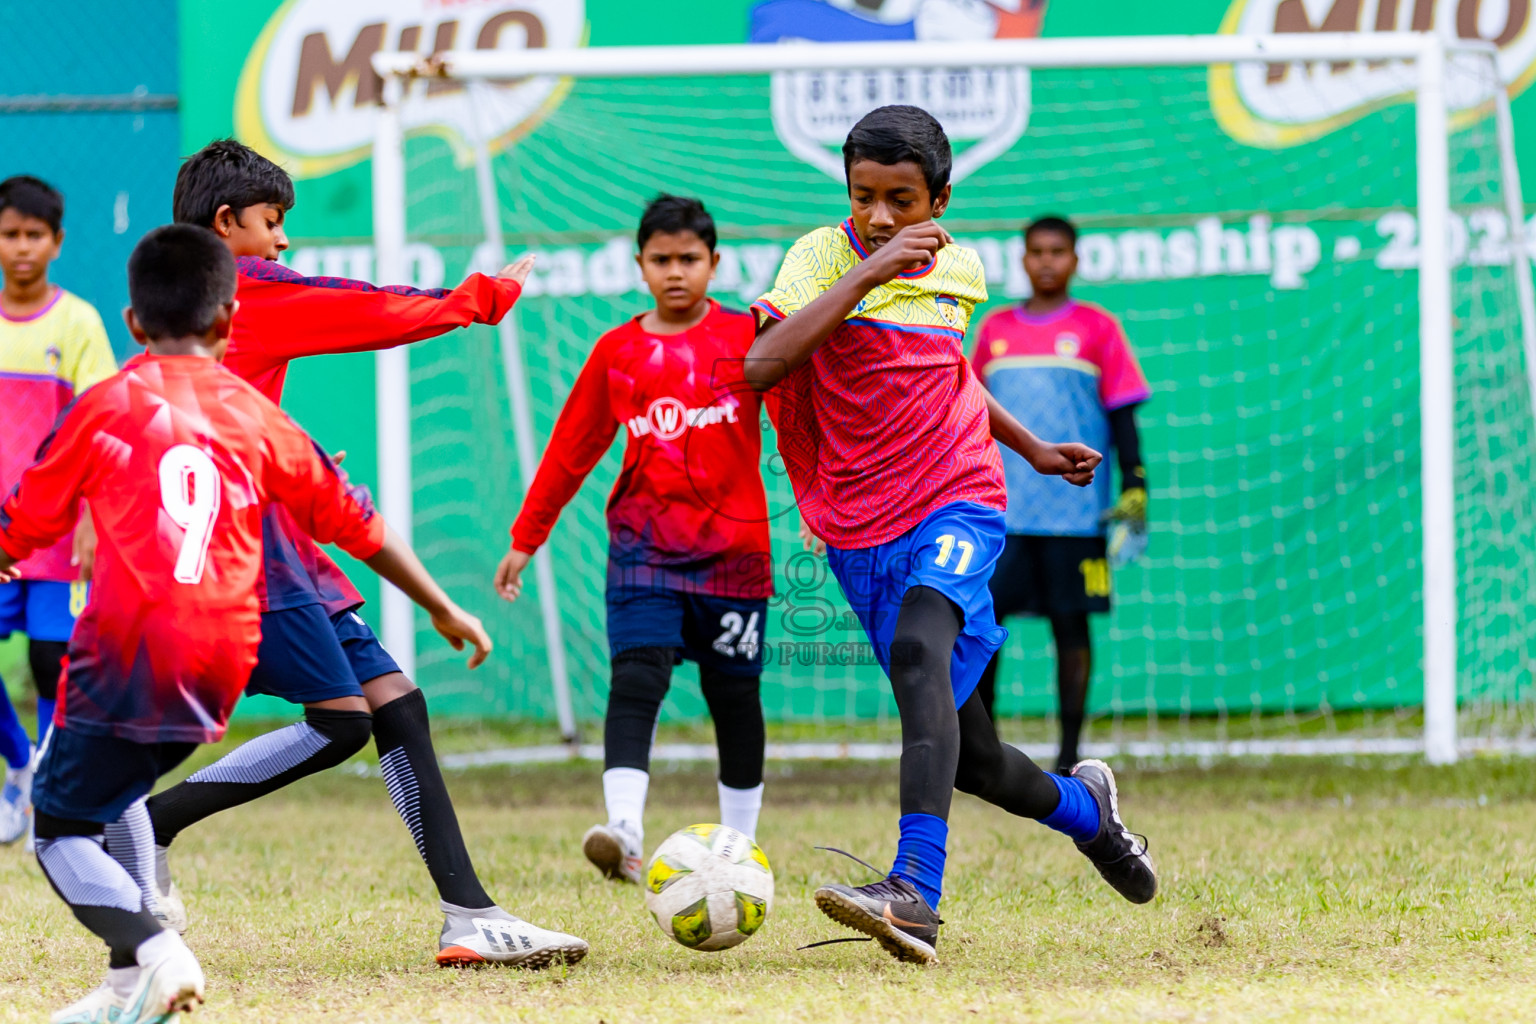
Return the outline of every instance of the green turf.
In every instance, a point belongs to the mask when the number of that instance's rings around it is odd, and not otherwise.
[[[486,884],[510,909],[588,938],[593,955],[569,972],[529,975],[505,970],[441,971],[430,965],[438,925],[429,881],[378,780],[339,770],[186,833],[173,856],[194,920],[188,939],[209,972],[209,1003],[193,1018],[208,1021],[568,1021],[586,1024],[689,1020],[790,1021],[1391,1021],[1528,1019],[1536,973],[1535,763],[1489,759],[1436,771],[1410,761],[1280,761],[1125,772],[1121,780],[1128,824],[1150,834],[1165,888],[1151,907],[1130,907],[1105,886],[1064,838],[964,797],[956,798],[939,965],[926,969],[897,964],[868,943],[797,952],[796,946],[843,933],[814,910],[808,892],[821,879],[864,879],[850,863],[811,847],[831,843],[878,861],[890,857],[896,811],[892,764],[771,764],[761,839],[777,870],[777,903],[762,933],[735,951],[699,955],[672,944],[643,913],[639,891],[601,881],[580,857],[579,835],[601,815],[596,765],[453,773],[449,782]],[[14,848],[0,851],[0,1021],[35,1020],[94,986],[105,957],[45,885],[33,861]],[[649,844],[693,820],[713,820],[713,779],[701,769],[659,771],[653,784]]]

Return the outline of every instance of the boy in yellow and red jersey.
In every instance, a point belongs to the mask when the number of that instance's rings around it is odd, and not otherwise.
[[[89,303],[49,281],[48,267],[59,255],[63,240],[63,198],[55,189],[35,177],[19,175],[0,182],[0,267],[5,283],[0,293],[0,422],[0,494],[8,493],[46,438],[61,411],[83,391],[115,373],[117,368],[100,316]],[[62,661],[76,617],[85,604],[92,534],[88,517],[82,516],[80,530],[20,562],[18,580],[0,584],[0,639],[18,631],[28,636],[30,668],[38,690],[37,741],[40,746],[51,722]],[[0,683],[0,755],[6,762],[6,781],[0,797],[0,842],[11,843],[25,834],[30,817],[31,743]]]

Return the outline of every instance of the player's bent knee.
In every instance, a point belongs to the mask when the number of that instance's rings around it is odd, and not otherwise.
[[[372,735],[372,715],[367,712],[310,707],[305,710],[305,722],[327,740],[327,744],[316,758],[328,762],[327,767],[341,764],[366,746]]]
[[[374,711],[394,701],[418,691],[418,688],[410,678],[400,672],[392,672],[364,681],[361,685],[368,708]]]
[[[56,699],[58,682],[62,674],[64,660],[68,647],[67,641],[53,641],[31,640],[29,644],[29,665],[39,696],[47,701]]]

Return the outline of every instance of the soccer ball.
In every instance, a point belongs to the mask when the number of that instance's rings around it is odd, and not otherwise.
[[[694,824],[671,835],[657,848],[645,870],[645,905],[663,931],[682,945],[698,951],[720,951],[742,943],[762,926],[771,907],[774,889],[773,872],[762,849],[741,831],[718,824]]]

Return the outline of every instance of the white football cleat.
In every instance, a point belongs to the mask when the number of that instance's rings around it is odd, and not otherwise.
[[[588,860],[610,879],[642,884],[643,851],[640,840],[632,831],[620,824],[611,823],[607,825],[595,825],[586,832],[583,838],[583,851]]]
[[[126,1000],[114,990],[110,983],[103,983],[100,987],[69,1006],[54,1013],[51,1017],[52,1024],[119,1024]]]
[[[168,866],[168,848],[157,844],[155,848],[155,888],[159,907],[154,916],[161,920],[165,926],[179,934],[184,935],[188,927],[188,916],[185,904]]]
[[[28,834],[32,818],[30,795],[36,759],[34,750],[26,765],[20,769],[7,768],[3,788],[0,788],[0,844],[9,844],[15,842]]]
[[[468,910],[443,903],[442,908],[446,916],[435,961],[441,966],[465,966],[487,963],[538,969],[562,962],[567,966],[574,965],[585,957],[590,947],[584,940],[570,935],[545,929],[511,915],[497,907],[481,910]]]
[[[141,957],[146,955],[146,946],[154,945],[156,949],[149,953],[147,962],[141,961],[139,982],[114,1024],[166,1024],[178,1013],[190,1011],[204,1000],[205,979],[200,965],[191,951],[175,932],[166,930],[139,947]]]

